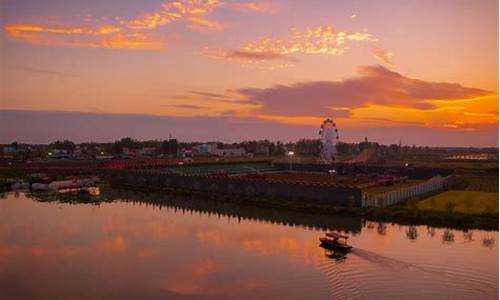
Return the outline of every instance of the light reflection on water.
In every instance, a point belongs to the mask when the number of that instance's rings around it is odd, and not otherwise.
[[[40,203],[27,198],[21,193],[0,200],[0,299],[273,299],[281,297],[292,299],[420,299],[498,299],[498,233],[474,230],[465,232],[420,226],[404,226],[372,222],[363,223],[357,218],[336,218],[279,212],[185,199],[180,201],[149,197],[145,195],[119,195],[122,200],[99,205]],[[327,227],[350,232],[354,250],[343,260],[329,259],[317,240]]]

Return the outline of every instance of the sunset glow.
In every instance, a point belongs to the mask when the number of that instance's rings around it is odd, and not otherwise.
[[[395,142],[402,138],[408,143],[435,145],[441,139],[442,145],[473,146],[498,146],[498,1],[432,1],[428,0],[400,1],[314,1],[246,1],[200,0],[105,1],[30,0],[28,1],[2,1],[1,67],[2,71],[0,110],[23,115],[23,111],[34,111],[41,114],[48,111],[73,112],[71,119],[88,113],[108,116],[135,114],[208,124],[199,128],[208,135],[219,135],[222,141],[233,137],[212,124],[246,122],[248,131],[271,139],[275,137],[262,132],[262,123],[270,128],[277,126],[284,132],[300,129],[300,135],[287,134],[291,138],[303,138],[302,133],[310,131],[310,137],[314,137],[319,123],[326,117],[333,117],[344,134],[340,136],[347,141],[358,141],[366,136],[378,140],[377,130],[392,129],[384,142]],[[30,141],[38,134],[24,127],[19,140]],[[110,138],[95,132],[97,141]],[[124,121],[117,121],[117,126],[131,126]],[[97,131],[91,126],[80,130]],[[176,130],[166,128],[162,135]],[[2,142],[11,142],[4,134]],[[413,135],[406,134],[410,127]]]

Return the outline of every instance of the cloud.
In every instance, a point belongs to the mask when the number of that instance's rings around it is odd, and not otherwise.
[[[110,25],[95,28],[77,27],[49,27],[37,26],[15,25],[7,25],[5,28],[6,32],[13,38],[34,44],[48,46],[60,46],[89,48],[130,49],[139,49],[156,50],[163,49],[165,45],[166,37],[161,35],[152,33],[130,32],[124,32],[121,28]]]
[[[373,47],[372,49],[372,53],[375,58],[381,62],[392,67],[395,67],[395,64],[391,61],[393,54],[393,53],[379,47]]]
[[[184,104],[178,104],[176,105],[171,105],[172,107],[188,109],[196,109],[194,110],[204,109],[207,107],[198,105]]]
[[[368,41],[370,42],[377,41],[376,37],[365,31],[356,31],[336,30],[331,26],[319,26],[315,28],[306,28],[303,32],[295,28],[291,28],[291,33],[286,39],[276,38],[263,38],[255,42],[248,43],[242,46],[240,50],[252,52],[270,52],[284,54],[304,53],[309,54],[341,55],[347,51],[349,47],[349,43],[355,41]]]
[[[11,35],[14,36],[19,35],[23,33],[29,32],[50,33],[72,35],[76,34],[81,35],[81,34],[88,35],[106,35],[119,32],[122,30],[120,28],[112,25],[108,25],[96,28],[76,27],[47,27],[43,26],[21,25],[8,25],[3,28]]]
[[[216,8],[222,5],[225,1],[217,0],[179,0],[181,1],[168,2],[163,4],[162,7],[165,11],[170,11],[174,9],[183,14],[208,14],[212,12]]]
[[[156,13],[145,14],[135,19],[127,21],[126,24],[129,28],[134,30],[153,29],[170,23],[176,20],[181,18],[181,15],[173,13],[160,13],[156,12]]]
[[[222,31],[224,27],[219,22],[200,17],[196,17],[192,16],[194,17],[188,17],[185,19],[193,24],[188,25],[187,27],[192,30],[195,31],[200,31],[213,30]]]
[[[262,38],[256,41],[247,43],[235,49],[224,49],[215,51],[207,50],[203,53],[209,57],[250,62],[272,60],[278,59],[292,61],[298,61],[291,55],[296,54],[311,54],[340,56],[346,53],[354,43],[366,42],[370,43],[374,43],[378,41],[377,37],[366,31],[359,31],[337,30],[330,26],[319,26],[315,28],[309,27],[302,31],[295,28],[290,28],[290,35],[285,38],[272,38],[268,37]]]
[[[205,49],[202,53],[207,56],[212,58],[239,61],[246,63],[255,63],[268,61],[273,60],[280,60],[284,61],[295,62],[299,60],[282,53],[272,52],[255,51],[251,51],[232,49],[227,50],[221,49],[215,50]]]
[[[365,66],[359,68],[359,76],[339,81],[325,81],[301,82],[288,85],[276,85],[269,88],[244,88],[236,91],[249,102],[261,106],[260,113],[267,114],[305,116],[322,116],[331,114],[333,109],[340,108],[344,110],[377,105],[424,109],[432,109],[437,106],[430,100],[445,100],[464,99],[488,95],[493,93],[481,89],[465,87],[455,83],[433,82],[410,78],[389,70],[381,66]]]
[[[201,15],[209,14],[216,8],[223,4],[223,1],[207,0],[180,0],[182,1],[167,2],[161,5],[161,6],[157,11],[141,15],[124,23],[131,29],[137,30],[152,29],[169,24],[175,21],[185,20],[192,24],[186,25],[189,29],[197,31],[202,31],[210,29],[218,30],[222,30],[223,26],[218,22],[201,17]]]
[[[157,34],[147,33],[138,33],[140,32],[131,33],[99,34],[92,33],[90,39],[87,33],[39,34],[41,32],[18,31],[11,33],[11,37],[34,44],[46,46],[62,46],[71,47],[94,48],[123,49],[135,49],[158,50],[165,48],[165,41],[169,38]]]
[[[217,93],[208,92],[198,91],[192,91],[189,93],[199,96],[201,96],[210,98],[223,99],[228,100],[233,98],[228,96],[228,95]]]
[[[230,3],[225,6],[229,7],[231,9],[239,11],[247,12],[268,13],[273,13],[279,10],[279,6],[277,4],[264,2],[247,2],[245,3]]]
[[[187,27],[193,31],[222,30],[223,26],[218,22],[201,17],[201,15],[208,14],[224,3],[218,0],[180,0],[163,4],[156,11],[148,12],[131,19],[127,19],[120,17],[113,18],[116,24],[109,24],[95,28],[74,26],[64,26],[54,27],[25,24],[8,24],[4,28],[8,35],[12,38],[35,44],[49,46],[62,46],[96,48],[115,48],[136,49],[159,50],[165,48],[165,39],[159,34],[138,32],[145,30],[152,30],[179,20],[184,20],[188,23]],[[87,16],[81,21],[88,21],[93,19]],[[99,21],[111,19],[102,16]],[[100,36],[109,36],[105,38]]]
[[[323,81],[301,82],[285,85],[277,85],[266,88],[243,88],[227,90],[223,93],[192,91],[188,94],[177,96],[175,100],[185,104],[206,106],[204,110],[198,112],[194,109],[190,111],[187,107],[182,111],[169,110],[176,115],[191,116],[196,115],[215,116],[230,115],[237,117],[251,117],[294,125],[317,125],[324,117],[332,117],[342,120],[343,126],[354,127],[370,126],[374,127],[409,126],[417,126],[437,128],[455,128],[459,130],[498,123],[498,95],[482,89],[466,87],[456,83],[436,82],[422,80],[408,77],[381,66],[365,66],[359,68],[358,76],[336,81]]]

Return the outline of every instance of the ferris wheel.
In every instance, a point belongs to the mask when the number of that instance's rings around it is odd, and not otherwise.
[[[320,158],[323,163],[329,164],[335,161],[337,154],[337,150],[336,146],[339,141],[338,129],[332,119],[327,119],[322,122],[321,128],[319,132],[321,144]]]

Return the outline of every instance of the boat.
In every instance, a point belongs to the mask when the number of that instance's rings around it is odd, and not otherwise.
[[[352,246],[346,243],[349,236],[334,232],[327,232],[324,237],[320,237],[321,246],[325,248],[342,250],[345,251],[350,251],[352,248]]]

